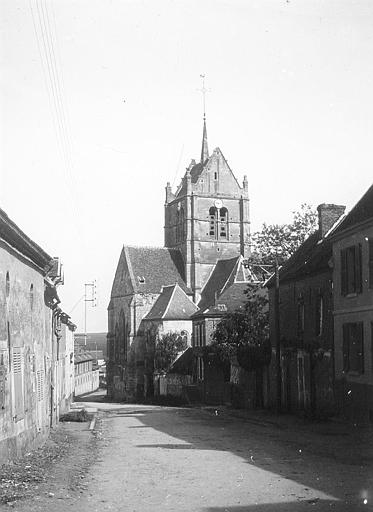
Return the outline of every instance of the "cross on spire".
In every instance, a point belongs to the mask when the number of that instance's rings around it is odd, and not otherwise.
[[[205,86],[205,75],[201,73],[200,77],[202,80],[202,88],[198,90],[202,93],[203,99],[203,115],[205,121],[206,115],[206,94],[208,91]]]
[[[201,158],[201,162],[203,165],[205,161],[209,158],[208,145],[207,139],[206,118],[206,92],[209,92],[208,91],[205,86],[205,76],[206,75],[202,74],[200,76],[202,80],[202,88],[198,90],[202,93],[203,97],[203,122],[204,120],[203,129],[203,137],[202,141]]]

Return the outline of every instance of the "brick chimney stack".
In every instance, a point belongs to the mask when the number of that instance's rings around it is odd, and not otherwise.
[[[317,207],[320,238],[324,238],[327,233],[340,217],[344,214],[346,207],[342,205],[328,204],[323,203]]]

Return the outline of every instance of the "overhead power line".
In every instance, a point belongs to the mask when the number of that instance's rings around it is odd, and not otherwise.
[[[55,16],[52,1],[50,4],[52,8],[53,16],[53,27],[51,23],[51,18],[46,0],[29,0],[29,3],[39,55],[41,63],[50,106],[57,143],[61,155],[67,190],[70,197],[69,208],[72,212],[76,220],[75,224],[79,237],[84,240],[84,238],[79,228],[80,224],[77,209],[79,205],[75,191],[76,186],[74,176],[73,151],[69,117],[64,86],[63,74],[61,68],[57,61],[59,57],[58,44],[57,30]]]

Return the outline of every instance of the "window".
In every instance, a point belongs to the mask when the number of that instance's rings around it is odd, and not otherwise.
[[[217,238],[217,213],[218,213],[216,208],[215,207],[211,207],[209,211],[209,221],[210,225],[209,230],[209,235],[214,238]]]
[[[179,232],[180,236],[180,240],[183,241],[185,238],[185,219],[184,210],[182,207],[180,210],[179,220],[180,224]]]
[[[178,205],[178,209],[176,213],[176,242],[179,242],[185,239],[185,217],[184,210],[183,208],[179,208],[180,205]]]
[[[217,239],[228,239],[228,210],[224,207],[218,210],[216,207],[211,207],[209,210],[209,233],[210,237]]]
[[[364,363],[363,340],[363,322],[358,322],[356,323],[349,323],[343,324],[343,371],[348,372],[355,372],[360,374],[364,373]]]
[[[14,420],[17,421],[21,420],[24,416],[24,401],[23,378],[23,370],[24,366],[23,355],[23,349],[20,347],[14,347],[12,353],[13,384],[14,393],[13,412]]]
[[[373,239],[371,239],[368,241],[369,245],[369,288],[373,288]]]
[[[10,290],[10,281],[9,272],[7,272],[6,275],[6,298],[10,297],[9,296]]]
[[[324,305],[323,295],[318,295],[316,305],[316,335],[319,336],[323,334],[323,325]]]
[[[298,299],[297,315],[298,325],[298,335],[299,337],[303,337],[305,324],[305,308],[303,296]]]
[[[341,251],[341,293],[345,296],[354,293],[361,293],[362,289],[362,275],[361,256],[362,252],[360,243],[359,245],[351,246]]]
[[[373,373],[373,321],[371,324],[371,367]]]
[[[180,210],[177,210],[176,215],[176,242],[179,242],[180,238]]]
[[[226,208],[221,208],[220,211],[220,237],[226,239],[227,237],[228,216],[228,212]]]
[[[198,357],[197,360],[197,377],[200,381],[204,380],[204,362],[202,357]]]

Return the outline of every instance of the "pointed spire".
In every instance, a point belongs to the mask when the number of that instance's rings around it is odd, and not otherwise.
[[[206,121],[206,117],[204,113],[203,137],[202,141],[201,158],[201,163],[203,164],[209,157],[208,147],[207,136]]]

